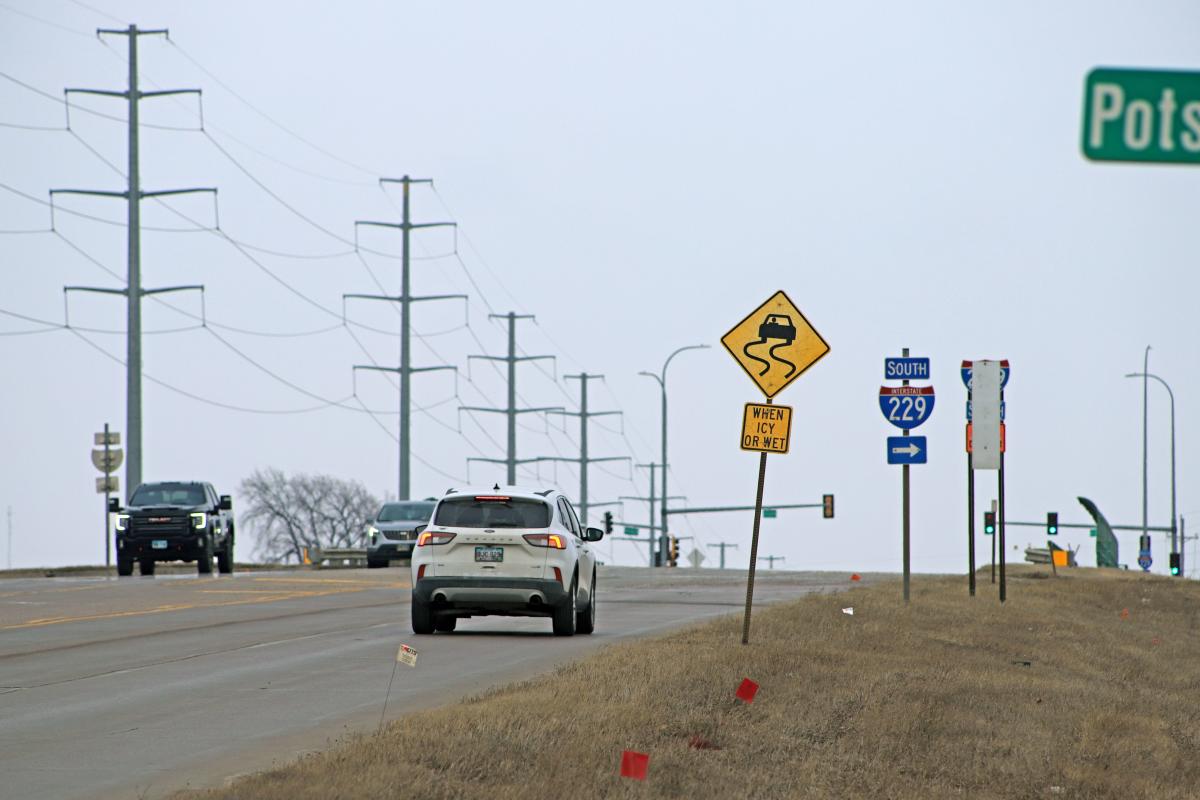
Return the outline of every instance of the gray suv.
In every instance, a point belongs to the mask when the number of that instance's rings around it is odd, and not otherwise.
[[[400,501],[384,503],[373,521],[369,523],[366,531],[367,551],[367,565],[371,568],[387,567],[391,559],[410,559],[419,532],[418,528],[424,528],[429,522],[436,504],[434,499],[420,501]]]

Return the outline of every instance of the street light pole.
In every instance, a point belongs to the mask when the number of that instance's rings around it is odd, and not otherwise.
[[[1179,552],[1177,537],[1176,475],[1175,436],[1175,408],[1173,391],[1166,381],[1157,375],[1146,372],[1144,373],[1131,373],[1126,375],[1127,378],[1142,377],[1144,382],[1151,378],[1161,383],[1168,392],[1170,401],[1171,423],[1171,522],[1172,552]]]
[[[667,369],[674,357],[681,353],[690,350],[707,349],[711,346],[705,344],[700,344],[680,347],[671,353],[665,361],[660,374],[643,371],[637,374],[652,377],[659,383],[661,392],[661,442],[662,446],[661,461],[661,488],[660,515],[662,535],[667,535],[668,529],[667,507],[668,487],[668,473],[667,442],[668,442],[666,377]],[[655,542],[651,541],[650,546],[652,565],[656,563],[654,558]]]

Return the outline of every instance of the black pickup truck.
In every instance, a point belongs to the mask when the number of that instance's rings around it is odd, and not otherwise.
[[[203,482],[158,482],[140,484],[131,497],[127,509],[116,508],[116,547],[118,576],[132,575],[134,561],[139,562],[141,575],[154,575],[156,561],[196,561],[199,574],[211,574],[215,554],[220,573],[228,574],[233,572],[235,532],[231,498],[227,495],[218,495],[211,484]]]

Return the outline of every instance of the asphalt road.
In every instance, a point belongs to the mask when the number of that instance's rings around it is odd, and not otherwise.
[[[372,729],[378,725],[398,645],[406,642],[420,652],[416,669],[401,665],[388,699],[387,717],[454,701],[487,688],[529,677],[617,640],[661,632],[696,620],[741,611],[745,598],[744,572],[600,568],[597,632],[589,637],[553,638],[549,620],[493,617],[460,621],[457,633],[418,637],[409,628],[408,570],[394,567],[386,570],[279,571],[203,577],[13,579],[0,581],[0,796],[18,798],[154,798],[181,788],[221,785],[238,774],[260,770],[326,747],[344,734]],[[757,572],[756,604],[851,586],[847,573]]]

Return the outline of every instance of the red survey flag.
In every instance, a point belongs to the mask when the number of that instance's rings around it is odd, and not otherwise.
[[[755,696],[759,688],[759,684],[745,677],[736,692],[736,697],[748,704],[753,702]]]
[[[850,578],[851,581],[856,581],[856,582],[861,580],[861,576],[857,573],[853,573]]]
[[[645,780],[647,775],[649,759],[649,755],[644,753],[629,750],[625,750],[622,755],[620,771],[621,777],[626,777],[641,781]]]

